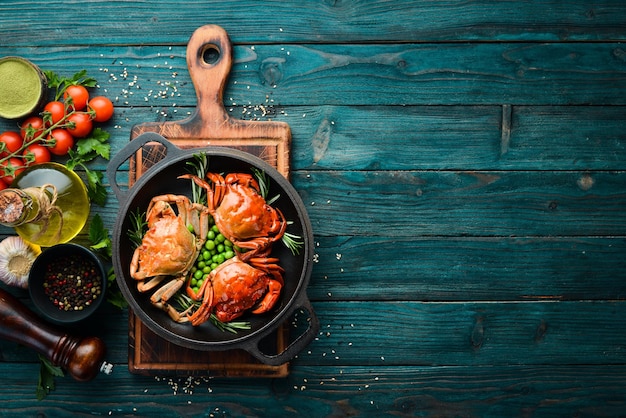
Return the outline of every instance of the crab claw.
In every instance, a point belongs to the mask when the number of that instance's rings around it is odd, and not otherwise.
[[[251,311],[254,314],[258,314],[268,312],[276,303],[279,298],[282,287],[282,285],[279,281],[275,280],[270,280],[268,284],[268,291],[255,309]]]

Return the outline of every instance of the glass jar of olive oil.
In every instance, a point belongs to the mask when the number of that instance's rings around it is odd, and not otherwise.
[[[74,238],[83,228],[89,216],[90,204],[85,185],[78,175],[61,164],[51,162],[34,165],[28,168],[16,177],[10,188],[0,191],[0,224],[15,228],[16,232],[26,241],[45,247],[67,242]]]

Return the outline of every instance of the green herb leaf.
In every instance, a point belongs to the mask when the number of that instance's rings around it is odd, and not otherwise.
[[[95,214],[92,219],[90,224],[89,233],[89,239],[92,244],[90,248],[99,252],[103,253],[106,257],[110,259],[112,255],[112,241],[109,235],[109,231],[105,228],[102,219],[99,214]]]
[[[76,146],[77,155],[74,157],[82,157],[81,160],[85,161],[90,161],[98,156],[108,160],[110,157],[110,145],[108,142],[110,134],[100,128],[95,128],[89,136],[89,137],[78,140]]]
[[[63,370],[59,367],[52,364],[46,357],[39,355],[40,363],[40,371],[36,393],[37,399],[40,401],[44,399],[49,393],[55,389],[55,377],[63,377],[64,375]]]
[[[90,170],[83,166],[86,174],[87,180],[87,189],[90,200],[99,205],[104,206],[106,202],[107,194],[106,189],[102,183],[103,176],[102,172]]]
[[[115,273],[113,267],[111,267],[108,272],[107,283],[107,288],[106,292],[107,302],[121,309],[125,309],[128,308],[128,304],[126,300],[120,290],[117,284]]]

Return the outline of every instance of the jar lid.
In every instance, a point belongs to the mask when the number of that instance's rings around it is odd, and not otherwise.
[[[47,92],[47,81],[45,76],[41,70],[34,64],[28,60],[20,57],[9,56],[0,59],[0,117],[8,119],[16,119],[24,117],[32,113],[42,105],[46,98]]]

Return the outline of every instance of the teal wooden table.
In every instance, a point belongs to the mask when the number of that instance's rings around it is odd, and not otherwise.
[[[106,305],[89,331],[105,340],[114,372],[83,384],[66,377],[56,379],[56,389],[40,402],[34,397],[40,361],[34,352],[9,341],[0,341],[0,416],[320,416],[620,416],[626,412],[626,214],[626,7],[622,0],[493,2],[489,1],[210,1],[204,0],[134,1],[4,1],[0,6],[0,56],[18,55],[66,76],[85,68],[99,82],[95,90],[115,101],[116,115],[105,127],[110,133],[113,154],[128,142],[132,125],[145,122],[183,119],[197,103],[185,63],[186,42],[197,27],[215,23],[227,30],[234,45],[234,63],[223,101],[233,118],[286,121],[293,130],[291,180],[307,206],[315,234],[316,258],[308,294],[322,326],[318,337],[290,363],[287,378],[237,378],[136,375],[128,371],[128,311]],[[105,206],[92,208],[112,230],[119,205],[111,190]],[[95,161],[91,168],[105,171],[107,161]],[[14,128],[13,122],[1,121],[2,131]],[[27,293],[10,290],[28,304]]]

